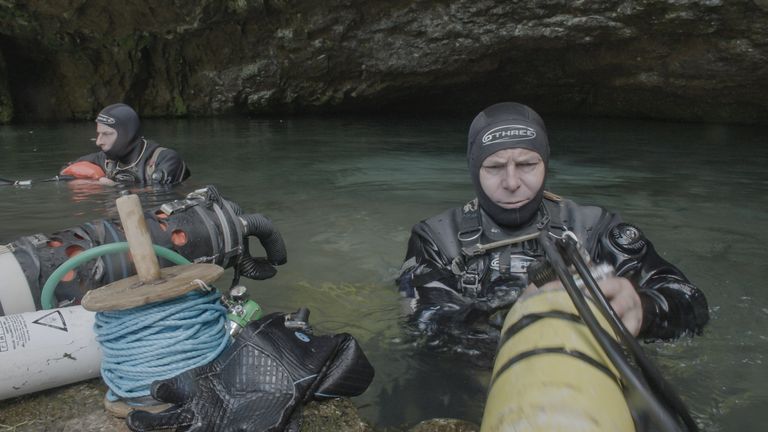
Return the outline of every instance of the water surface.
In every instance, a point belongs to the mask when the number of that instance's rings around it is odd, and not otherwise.
[[[138,189],[146,205],[168,201],[207,184],[215,184],[224,196],[239,203],[246,212],[260,212],[271,218],[286,240],[289,260],[271,281],[245,281],[255,299],[269,311],[289,311],[305,305],[311,308],[311,320],[319,330],[350,332],[360,341],[377,371],[374,383],[364,395],[354,400],[365,417],[378,426],[412,424],[431,417],[456,417],[479,423],[489,374],[459,359],[426,351],[411,344],[401,328],[398,296],[392,282],[402,260],[412,224],[448,208],[460,205],[472,197],[464,156],[465,131],[470,119],[425,120],[406,119],[240,119],[154,120],[144,122],[146,135],[181,152],[192,170],[191,180],[171,190]],[[752,127],[585,119],[549,119],[552,148],[550,190],[583,203],[597,203],[621,213],[626,220],[640,226],[665,258],[675,263],[707,294],[712,318],[702,337],[645,346],[684,398],[704,431],[762,430],[768,404],[768,290],[764,289],[768,216],[768,151],[762,131]],[[37,183],[30,187],[0,187],[0,243],[37,232],[48,233],[95,219],[114,216],[114,188],[68,183]],[[54,175],[63,163],[94,149],[92,122],[0,127],[0,177],[41,179]],[[230,272],[219,285],[227,286]]]

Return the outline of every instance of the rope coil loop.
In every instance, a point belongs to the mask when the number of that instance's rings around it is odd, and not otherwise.
[[[95,332],[103,352],[101,371],[102,377],[109,388],[107,398],[112,401],[122,398],[135,398],[149,395],[152,382],[173,377],[185,371],[208,363],[217,357],[230,342],[225,309],[220,302],[220,296],[215,290],[206,294],[194,291],[179,298],[127,310],[102,312],[96,314]]]

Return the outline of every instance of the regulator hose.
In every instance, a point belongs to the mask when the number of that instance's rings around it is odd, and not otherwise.
[[[277,269],[273,265],[268,262],[266,258],[260,257],[251,257],[249,249],[249,245],[246,239],[243,246],[243,251],[236,265],[236,270],[238,274],[253,280],[265,280],[271,278],[277,273]],[[233,285],[237,283],[237,279],[233,284]]]
[[[44,285],[41,294],[41,304],[44,309],[51,309],[56,307],[55,290],[57,285],[67,272],[81,265],[86,262],[104,255],[116,253],[123,253],[128,251],[129,247],[127,242],[116,242],[102,245],[88,249],[74,256],[66,261],[53,272]],[[181,265],[190,264],[191,262],[181,255],[172,250],[153,244],[153,248],[158,256],[166,259],[174,264]]]
[[[677,420],[650,390],[637,368],[630,363],[619,344],[602,328],[588,305],[584,294],[579,289],[562,256],[546,231],[542,231],[539,239],[548,261],[554,269],[575,306],[581,318],[620,375],[628,399],[634,399],[646,405],[648,414],[664,432],[679,432],[683,430]],[[610,316],[610,312],[601,310],[607,301],[599,289],[592,295],[603,299],[595,302],[603,315]],[[577,266],[580,277],[584,280],[591,279],[596,284],[590,273],[583,274]],[[697,431],[695,423],[691,426],[686,423],[690,431]]]
[[[244,232],[243,251],[239,258],[235,267],[236,271],[233,281],[233,285],[237,284],[241,275],[253,280],[264,280],[273,277],[277,272],[275,266],[284,264],[287,260],[287,254],[284,242],[280,234],[274,227],[269,219],[260,214],[248,214],[244,215],[239,207],[232,206],[233,209],[243,223]],[[253,235],[257,237],[267,254],[267,258],[250,256],[248,237]]]
[[[245,236],[256,236],[265,250],[267,255],[267,261],[273,265],[281,265],[287,263],[287,254],[285,244],[280,234],[274,227],[271,221],[261,214],[256,213],[254,214],[247,214],[239,216],[243,222]]]
[[[223,202],[230,206],[235,215],[239,216],[243,214],[243,211],[239,204],[233,201],[228,200],[222,198]]]

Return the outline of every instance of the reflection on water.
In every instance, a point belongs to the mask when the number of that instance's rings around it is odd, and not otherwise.
[[[174,199],[207,184],[215,184],[223,195],[235,201],[248,213],[260,212],[270,217],[286,239],[289,259],[274,279],[261,282],[245,281],[254,297],[269,311],[290,310],[309,305],[313,324],[322,331],[347,331],[359,339],[378,372],[369,392],[355,400],[364,416],[379,426],[412,424],[429,417],[457,417],[476,422],[480,420],[489,372],[453,357],[424,350],[403,331],[394,281],[413,223],[472,198],[463,151],[468,118],[438,121],[339,119],[262,120],[216,119],[181,121],[146,121],[146,135],[180,151],[193,171],[189,182],[171,189],[136,189],[146,206]],[[669,343],[648,343],[647,348],[687,402],[705,431],[758,430],[768,418],[762,411],[768,400],[764,362],[768,353],[768,291],[762,289],[768,226],[768,176],[765,171],[768,155],[761,132],[756,128],[645,122],[550,119],[549,124],[553,148],[549,190],[585,203],[597,203],[621,212],[626,220],[640,225],[664,257],[679,265],[707,294],[713,318],[702,337]],[[113,204],[119,190],[86,182],[70,183],[37,183],[27,187],[0,186],[0,243],[33,233],[49,233],[102,217],[116,217]],[[0,178],[49,178],[65,162],[94,149],[92,122],[0,127]]]

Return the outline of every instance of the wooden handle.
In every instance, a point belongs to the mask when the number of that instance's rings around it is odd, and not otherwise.
[[[137,195],[133,194],[120,197],[115,201],[122,225],[138,275],[140,282],[147,283],[157,281],[161,276],[159,264],[157,257],[152,247],[152,241],[144,218],[141,204]]]

